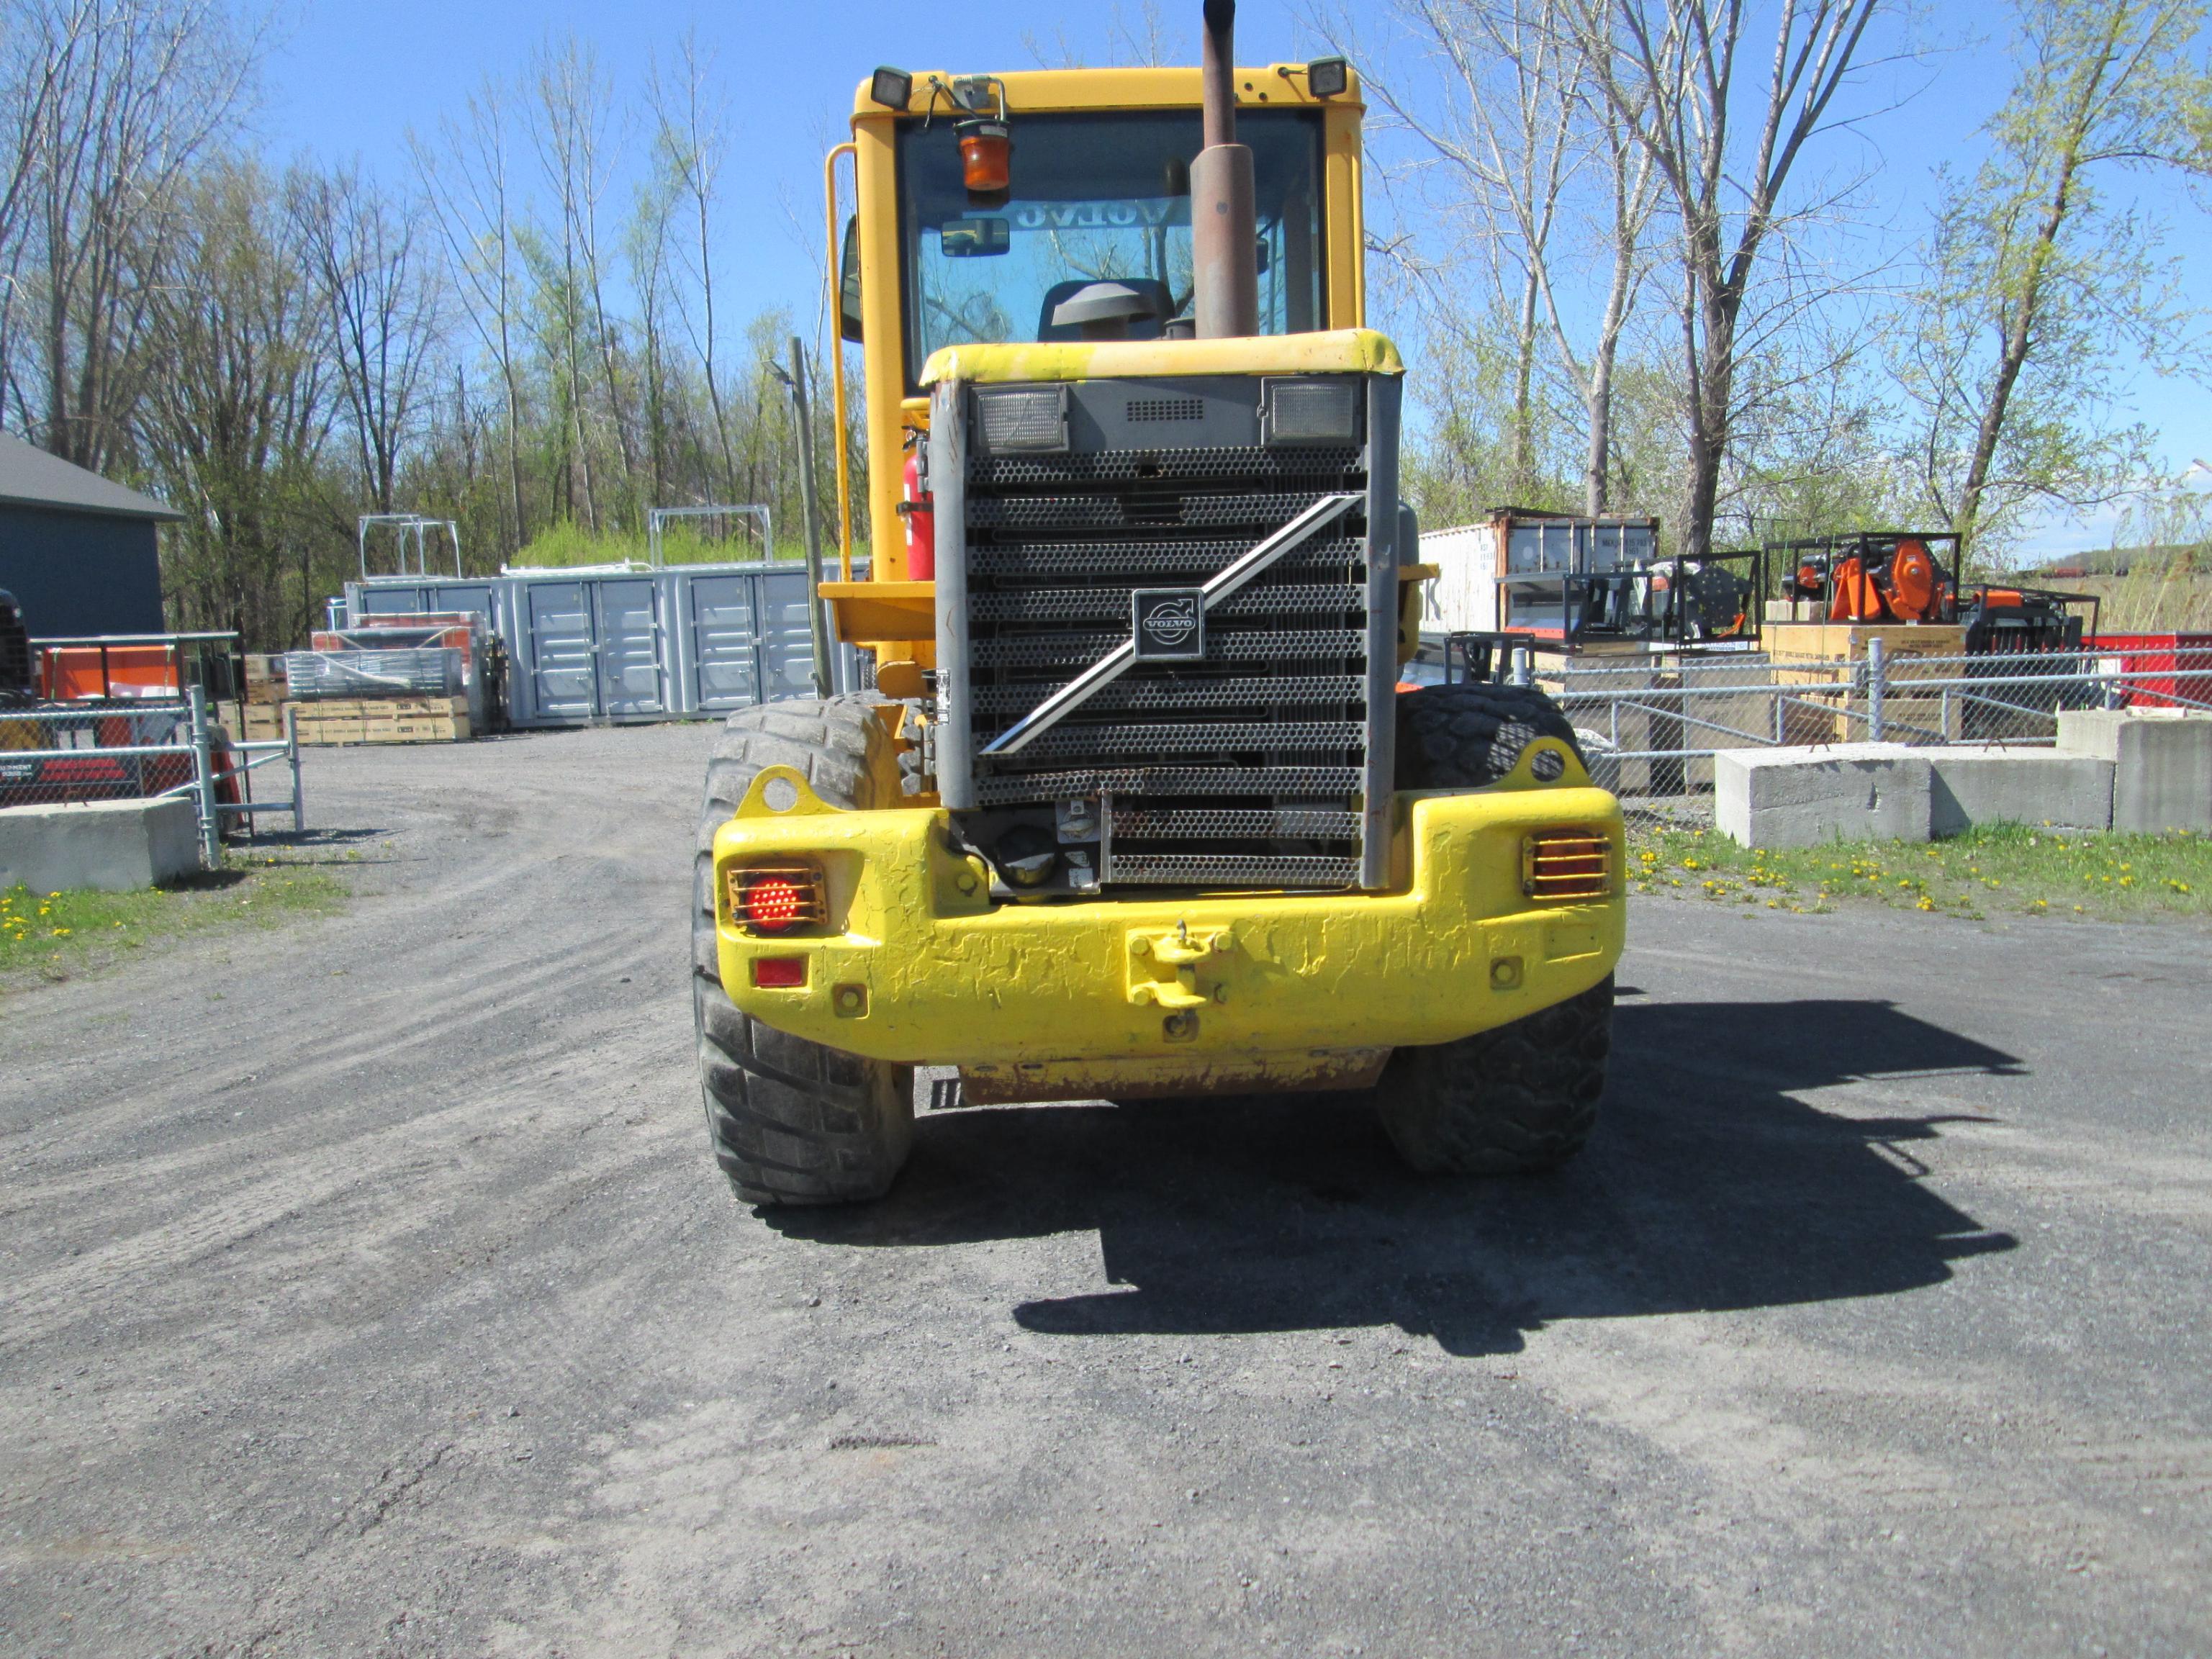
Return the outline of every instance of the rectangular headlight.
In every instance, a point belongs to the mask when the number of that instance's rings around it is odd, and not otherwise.
[[[1059,453],[1067,450],[1067,389],[1063,384],[1041,386],[983,388],[975,392],[979,446],[988,453]]]
[[[1270,447],[1315,444],[1351,444],[1358,441],[1362,380],[1356,376],[1340,375],[1298,379],[1270,379],[1263,381],[1261,413],[1262,442]]]

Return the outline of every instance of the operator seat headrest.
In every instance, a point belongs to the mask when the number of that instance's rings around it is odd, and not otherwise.
[[[1132,277],[1107,281],[1076,279],[1053,284],[1042,300],[1037,337],[1040,342],[1072,341],[1103,338],[1158,339],[1174,306],[1167,284],[1156,279]]]

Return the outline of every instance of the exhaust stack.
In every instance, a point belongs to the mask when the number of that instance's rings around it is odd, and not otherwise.
[[[1205,0],[1201,63],[1204,147],[1190,166],[1195,333],[1199,338],[1242,337],[1257,332],[1257,274],[1254,162],[1250,149],[1235,142],[1236,99],[1233,39],[1234,0]]]

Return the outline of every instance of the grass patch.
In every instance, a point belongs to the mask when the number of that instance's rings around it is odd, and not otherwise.
[[[1998,913],[2124,920],[2212,915],[2212,838],[2187,833],[2162,836],[2095,834],[2015,825],[1990,826],[1935,843],[1846,842],[1796,850],[1746,849],[1717,830],[1637,825],[1630,831],[1629,877],[1633,893],[1675,893],[1718,902],[1818,914],[1846,901],[1870,901],[1911,909],[1978,918]]]
[[[514,568],[562,568],[650,559],[649,540],[643,529],[596,533],[565,519],[552,524],[533,537],[509,562]],[[755,562],[763,556],[760,542],[750,522],[730,520],[726,535],[705,534],[696,521],[677,520],[665,527],[661,542],[665,563],[671,566],[723,562]],[[787,543],[777,547],[774,558],[796,561],[804,559],[803,545]]]
[[[224,868],[166,888],[118,893],[77,890],[40,894],[21,884],[0,892],[0,993],[82,975],[161,942],[212,930],[276,927],[295,918],[333,915],[349,894],[345,884],[325,871],[276,858],[257,854],[228,859]]]

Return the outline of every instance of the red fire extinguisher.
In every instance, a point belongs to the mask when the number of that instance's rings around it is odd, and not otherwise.
[[[898,509],[905,522],[906,577],[912,580],[933,580],[934,574],[933,496],[924,486],[921,453],[918,445],[907,450],[902,471],[903,497]]]

